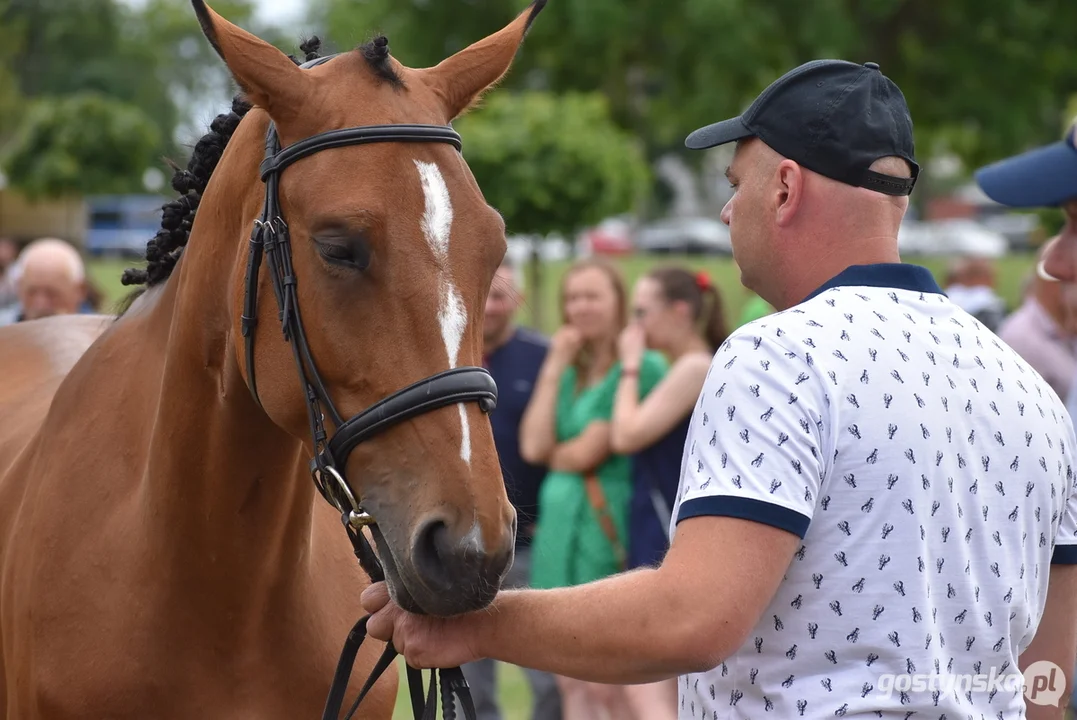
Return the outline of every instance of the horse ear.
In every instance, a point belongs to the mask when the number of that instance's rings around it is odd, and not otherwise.
[[[303,84],[303,73],[292,60],[274,46],[222,18],[202,0],[191,0],[203,32],[214,49],[222,59],[250,102],[265,109],[274,120],[281,120],[281,114],[289,109],[296,110],[300,107]]]
[[[477,42],[446,59],[436,66],[423,71],[427,82],[444,101],[450,120],[461,114],[480,98],[483,92],[500,80],[507,72],[534,19],[545,6],[547,0],[533,0],[530,6],[503,29]]]

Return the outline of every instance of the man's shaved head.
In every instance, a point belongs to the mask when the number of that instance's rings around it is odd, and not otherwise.
[[[883,256],[897,260],[897,234],[909,203],[909,196],[894,196],[840,182],[810,170],[776,152],[757,137],[739,141],[732,162],[726,174],[734,188],[734,195],[722,212],[722,220],[729,225],[734,257],[741,271],[741,282],[779,309],[800,301],[806,293],[831,276],[822,268],[839,258]],[[883,157],[871,164],[872,171],[896,177],[910,177],[912,170],[906,161],[897,157]]]

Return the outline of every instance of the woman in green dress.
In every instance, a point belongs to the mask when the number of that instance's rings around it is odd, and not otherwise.
[[[583,584],[624,570],[624,550],[628,539],[627,514],[633,487],[630,457],[610,452],[610,420],[621,370],[616,342],[626,323],[627,301],[625,286],[616,268],[601,258],[590,258],[575,263],[563,277],[560,300],[563,325],[555,334],[520,427],[520,452],[525,461],[550,467],[542,483],[532,553],[531,585],[538,588],[552,588]],[[621,687],[591,684],[559,677],[564,720],[587,720],[604,717],[633,718]],[[641,398],[655,386],[668,368],[661,354],[648,350],[637,368]]]

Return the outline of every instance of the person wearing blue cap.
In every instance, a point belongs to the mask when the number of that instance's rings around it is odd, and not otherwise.
[[[1036,271],[1037,282],[1046,287],[1053,283],[1063,283],[1057,294],[1070,299],[1077,294],[1077,120],[1073,121],[1062,140],[999,161],[979,169],[974,174],[978,185],[988,197],[1000,204],[1016,208],[1060,208],[1064,215],[1063,229],[1041,249]],[[1071,416],[1077,417],[1077,382],[1059,383],[1069,390],[1064,399]],[[1054,334],[1064,334],[1059,330]]]
[[[999,161],[981,168],[975,172],[975,178],[979,186],[988,197],[1001,204],[1017,208],[1065,207],[1077,199],[1077,119],[1070,126],[1062,140]],[[1072,221],[1075,214],[1071,206],[1066,212]]]
[[[927,269],[899,261],[897,234],[918,176],[911,117],[903,94],[876,64],[823,59],[800,66],[773,82],[740,116],[700,128],[685,140],[692,150],[736,143],[727,175],[735,191],[722,212],[744,284],[777,310],[736,329],[716,352],[691,418],[670,525],[671,545],[662,563],[574,587],[502,591],[487,610],[452,618],[425,617],[402,612],[381,582],[363,592],[370,635],[393,642],[414,667],[447,667],[485,656],[591,682],[619,684],[679,679],[678,718],[1026,717],[1023,668],[1032,673],[1031,704],[1047,702],[1034,660],[1072,668],[1077,652],[1077,504],[1073,425],[1060,400],[1021,358],[942,292]]]
[[[996,162],[981,168],[974,173],[977,184],[989,198],[1001,204],[1016,208],[1060,208],[1064,215],[1063,229],[1042,248],[1036,270],[1037,280],[1040,284],[1061,283],[1060,294],[1077,295],[1077,118],[1070,125],[1063,139]],[[1064,399],[1070,418],[1077,417],[1077,377],[1068,384],[1069,391]],[[1072,681],[1068,685],[1070,710],[1077,712],[1077,689]],[[1077,664],[1070,664],[1075,668],[1071,678],[1077,678]]]

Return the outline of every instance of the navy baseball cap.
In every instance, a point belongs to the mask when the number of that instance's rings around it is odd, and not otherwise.
[[[840,60],[816,60],[804,64],[786,73],[763,91],[742,115],[700,128],[686,137],[685,146],[691,149],[705,149],[755,136],[779,154],[819,174],[844,183],[896,196],[911,194],[919,173],[915,157],[912,121],[904,96],[895,83],[881,73],[878,63],[868,62],[862,65]],[[871,171],[869,167],[877,160],[889,156],[898,156],[910,164],[911,178],[895,177]]]
[[[996,202],[1004,205],[1023,208],[1056,207],[1077,197],[1077,120],[1066,133],[1064,140],[1040,147],[981,168],[975,174],[976,181],[985,194]]]

